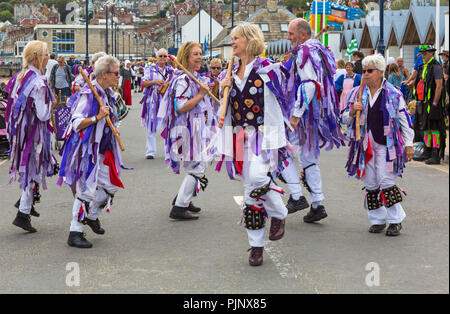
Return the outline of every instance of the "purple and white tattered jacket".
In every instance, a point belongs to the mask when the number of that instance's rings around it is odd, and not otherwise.
[[[142,125],[146,127],[149,132],[154,133],[160,128],[161,119],[159,122],[157,117],[159,108],[163,95],[157,92],[161,85],[154,84],[144,89],[144,95],[140,103],[142,104],[142,114],[141,112]],[[157,63],[155,63],[148,66],[146,66],[144,70],[144,76],[142,82],[146,81],[161,80],[167,81],[171,79],[174,71],[174,69],[167,63],[164,69],[160,68]]]
[[[54,176],[56,160],[51,151],[51,133],[54,131],[50,124],[51,114],[51,103],[55,101],[53,94],[48,84],[46,76],[41,73],[38,69],[32,66],[28,66],[21,81],[16,80],[21,72],[15,76],[9,81],[5,90],[9,93],[8,101],[5,116],[7,127],[7,137],[11,147],[9,175],[10,175],[10,183],[18,179],[20,184],[20,188],[25,190],[32,181],[42,184],[43,188],[46,189],[46,177]]]
[[[287,79],[283,85],[284,93],[287,100],[283,112],[288,119],[292,117],[301,118],[297,129],[299,144],[308,154],[312,153],[317,158],[320,154],[320,149],[327,145],[326,150],[330,150],[335,146],[345,145],[346,138],[341,132],[339,124],[339,99],[334,86],[334,75],[336,71],[334,56],[330,49],[322,45],[319,40],[311,39],[289,51],[292,55],[289,60],[283,64],[287,72]]]
[[[384,79],[376,97],[384,97],[381,101],[381,108],[383,119],[378,122],[382,125],[386,139],[386,170],[401,177],[405,166],[406,158],[404,150],[405,146],[413,146],[414,133],[403,95],[390,83]],[[350,117],[349,113],[353,106],[358,100],[360,91],[360,87],[353,88],[349,95],[343,115],[343,122],[349,125],[347,134],[350,139],[350,144],[346,168],[349,176],[355,176],[358,180],[364,176],[365,166],[374,154],[371,147],[376,143],[370,143],[369,133],[367,120],[370,103],[370,92],[368,86],[364,85],[362,97],[361,101],[363,106],[360,116],[360,131],[361,141],[356,141],[356,118]]]
[[[287,164],[286,157],[294,151],[296,147],[292,146],[287,140],[285,126],[289,121],[283,116],[281,104],[285,101],[282,93],[281,86],[284,76],[281,70],[280,64],[274,63],[269,59],[257,57],[253,62],[247,65],[246,74],[254,69],[264,84],[264,124],[248,140],[251,146],[253,153],[257,155],[262,154],[270,163],[270,171],[275,178]],[[218,132],[217,141],[217,147],[218,153],[222,156],[216,168],[219,172],[224,162],[230,179],[236,179],[237,172],[235,156],[236,156],[234,137],[236,136],[231,113],[230,102],[232,90],[230,93],[223,126]],[[232,73],[234,77],[239,67],[239,61],[233,65]],[[222,81],[226,75],[226,70],[219,75],[219,80]],[[222,113],[222,107],[217,112]],[[280,152],[284,155],[280,157]],[[223,97],[222,91],[220,96]]]
[[[162,122],[163,131],[161,135],[165,141],[165,160],[176,174],[180,173],[180,160],[198,163],[211,161],[215,154],[216,149],[214,144],[216,132],[217,118],[214,108],[213,101],[207,93],[200,102],[189,112],[181,114],[177,112],[187,101],[199,93],[199,86],[186,74],[182,71],[176,69],[168,89],[161,102],[158,113],[158,117]],[[193,74],[201,83],[207,84],[208,79],[201,77],[197,72]]]
[[[113,154],[115,167],[119,176],[121,168],[124,168],[121,160],[120,149],[117,140],[106,123],[106,119],[102,119],[86,128],[81,130],[77,130],[78,126],[85,118],[89,118],[99,113],[99,105],[94,95],[87,84],[81,90],[69,99],[72,116],[71,120],[66,129],[64,136],[66,139],[60,153],[62,157],[59,175],[58,185],[65,183],[71,186],[73,194],[75,195],[77,182],[79,182],[82,191],[86,191],[86,186],[87,180],[92,172],[96,174],[92,183],[96,185],[99,166],[100,154],[104,155],[107,149]],[[111,120],[114,126],[118,121],[117,109],[114,102],[114,93],[109,87],[105,92],[96,80],[92,82],[104,105],[109,107]]]

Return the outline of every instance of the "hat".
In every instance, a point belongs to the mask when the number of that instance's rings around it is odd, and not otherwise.
[[[440,53],[438,54],[440,55],[444,55],[448,57],[450,57],[449,51],[448,50],[444,50]]]
[[[431,44],[421,44],[419,47],[420,52],[435,52],[436,50],[436,48]]]

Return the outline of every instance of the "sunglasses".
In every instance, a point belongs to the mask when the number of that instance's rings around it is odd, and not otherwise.
[[[211,69],[215,70],[219,70],[222,68],[220,67],[211,67]]]
[[[157,57],[167,58],[169,56],[165,55],[161,55]]]
[[[369,69],[365,70],[362,70],[363,74],[367,73],[366,72],[370,74],[374,72],[376,69]]]
[[[115,76],[119,76],[120,74],[120,72],[118,71],[114,72],[106,72],[110,74],[111,74],[111,73],[115,75]]]

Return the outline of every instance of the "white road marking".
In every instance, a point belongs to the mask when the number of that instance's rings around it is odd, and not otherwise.
[[[265,241],[264,249],[265,251],[273,262],[279,273],[282,278],[292,278],[297,279],[297,275],[292,266],[287,260],[280,248],[272,241]],[[239,208],[243,208],[244,204],[244,196],[234,196],[234,201],[238,204]]]
[[[280,249],[273,241],[265,241],[265,245],[264,250],[269,256],[272,260],[282,278],[292,278],[297,279],[296,273],[294,269],[290,264]]]
[[[0,166],[7,162],[9,160],[5,160],[0,162]]]

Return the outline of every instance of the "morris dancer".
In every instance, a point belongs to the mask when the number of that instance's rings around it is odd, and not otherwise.
[[[218,77],[222,70],[222,64],[221,60],[217,58],[213,58],[210,62],[209,69],[210,71],[202,75],[210,79],[208,83],[209,83],[210,90],[211,88],[213,94],[217,97],[219,97],[219,84]],[[218,104],[215,104],[218,110]]]
[[[94,70],[95,64],[96,61],[100,58],[106,55],[106,53],[104,52],[98,52],[92,56],[91,65],[86,70],[85,68],[85,73],[89,76],[91,81],[95,80]],[[73,85],[73,93],[75,93],[80,90],[87,84],[81,74],[78,74],[75,79]]]
[[[331,51],[317,40],[311,38],[311,27],[304,19],[298,18],[290,22],[288,29],[288,38],[291,42],[292,47],[289,59],[284,65],[289,72],[289,79],[284,85],[287,104],[284,108],[284,114],[295,131],[288,132],[289,142],[300,146],[299,155],[299,160],[303,169],[302,180],[310,194],[311,208],[307,215],[303,217],[304,222],[312,223],[328,216],[322,203],[324,199],[319,165],[320,148],[328,144],[326,150],[332,149],[334,145],[338,147],[344,144],[345,137],[341,132],[338,124],[339,110],[339,100],[334,85],[333,77],[336,69],[334,57]],[[287,206],[290,214],[310,206],[303,195],[299,177],[292,158],[289,158],[289,166],[281,173],[291,193]]]
[[[173,202],[173,206],[169,216],[173,219],[184,220],[199,219],[191,212],[198,213],[201,209],[193,205],[191,201],[200,191],[205,189],[208,181],[205,175],[207,164],[213,157],[215,152],[212,143],[214,130],[212,126],[216,124],[212,100],[207,93],[209,89],[206,78],[201,78],[197,71],[201,67],[202,57],[202,50],[201,45],[195,42],[187,42],[181,46],[177,55],[177,61],[200,82],[201,86],[194,82],[187,74],[179,70],[175,71],[174,76],[160,106],[158,117],[163,120],[162,126],[165,128],[162,135],[165,140],[165,159],[175,173],[179,174],[181,160],[186,174],[178,193]]]
[[[9,81],[6,90],[9,94],[5,119],[7,123],[7,137],[11,147],[9,172],[10,176],[10,183],[18,179],[22,194],[20,200],[16,205],[19,209],[13,224],[29,232],[36,232],[36,229],[32,227],[30,214],[39,218],[39,214],[34,208],[34,204],[40,200],[39,188],[40,184],[46,190],[46,178],[55,175],[57,171],[57,162],[51,151],[51,137],[52,129],[50,125],[51,111],[51,104],[55,99],[44,74],[44,69],[49,58],[47,44],[40,41],[31,41],[26,46],[23,52],[23,69]]]
[[[386,68],[386,63],[382,55],[372,55],[362,59],[364,83],[361,96],[361,90],[358,86],[352,90],[349,97],[346,110],[343,115],[343,120],[349,127],[348,132],[351,142],[346,166],[349,176],[355,175],[364,182],[366,190],[365,203],[370,223],[369,233],[381,233],[386,226],[386,218],[390,225],[386,232],[387,236],[398,236],[402,227],[401,223],[406,215],[401,205],[402,197],[399,189],[395,184],[395,178],[402,175],[405,164],[413,158],[413,142],[414,134],[407,111],[406,104],[401,92],[397,89],[384,78],[384,72]],[[355,116],[357,111],[361,111],[360,120],[360,128],[361,142],[356,140]]]
[[[66,130],[65,136],[66,140],[62,149],[62,158],[58,184],[61,185],[63,181],[70,186],[75,197],[72,213],[72,219],[68,241],[68,245],[80,248],[89,248],[93,245],[83,236],[83,224],[87,224],[96,234],[104,234],[105,230],[101,227],[98,216],[105,207],[109,210],[114,194],[123,186],[120,177],[121,158],[117,141],[108,125],[106,125],[105,117],[109,115],[113,123],[119,121],[114,103],[114,93],[110,88],[118,85],[119,73],[119,63],[117,59],[107,55],[97,60],[94,72],[96,79],[92,83],[104,105],[101,109],[96,98],[88,85],[84,86],[75,99],[72,106],[72,118]]]
[[[157,53],[157,61],[145,67],[142,87],[145,88],[144,96],[141,102],[143,104],[141,117],[142,119],[142,123],[147,129],[146,151],[145,155],[147,159],[154,159],[156,152],[156,132],[158,128],[158,124],[157,115],[160,103],[163,97],[163,88],[167,81],[171,79],[174,69],[167,63],[168,59],[168,53],[166,49],[162,48]]]
[[[282,189],[276,186],[272,179],[281,169],[282,163],[287,157],[287,143],[283,116],[279,101],[276,96],[281,94],[281,89],[276,89],[282,82],[279,64],[273,64],[269,59],[257,57],[265,50],[264,37],[262,32],[256,24],[242,23],[231,31],[231,44],[234,55],[240,58],[239,64],[235,64],[232,73],[232,78],[223,78],[224,71],[221,75],[221,90],[227,87],[231,89],[223,127],[219,132],[218,143],[218,151],[223,156],[217,167],[218,172],[225,161],[229,177],[233,180],[238,173],[242,177],[245,193],[245,206],[243,210],[243,219],[248,236],[250,246],[249,265],[258,266],[263,263],[263,255],[265,231],[265,217],[271,217],[271,222],[269,240],[278,240],[282,238],[285,232],[285,219],[287,215],[287,210],[281,198]]]

